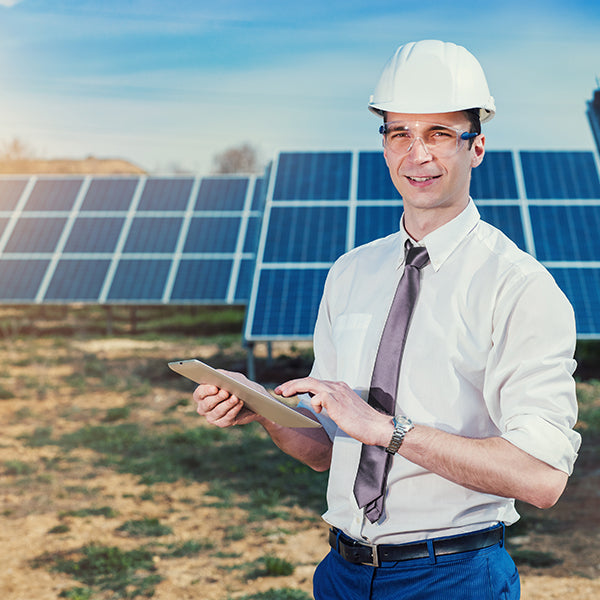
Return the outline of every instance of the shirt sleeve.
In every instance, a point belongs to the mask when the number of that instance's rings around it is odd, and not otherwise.
[[[573,430],[577,417],[577,401],[573,374],[576,364],[573,358],[576,338],[574,313],[571,305],[547,271],[539,271],[515,278],[511,283],[502,286],[493,319],[492,347],[487,364],[484,395],[492,416],[501,432],[502,437],[529,454],[562,471],[571,475],[582,437]]]

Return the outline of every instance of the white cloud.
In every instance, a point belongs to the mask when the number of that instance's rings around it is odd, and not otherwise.
[[[14,6],[22,1],[23,0],[0,0],[0,6],[8,7],[9,8]]]

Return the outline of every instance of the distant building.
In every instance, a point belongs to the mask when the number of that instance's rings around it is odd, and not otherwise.
[[[598,87],[595,91],[592,100],[588,101],[588,107],[587,114],[595,141],[599,152],[600,152],[600,80],[598,80]]]

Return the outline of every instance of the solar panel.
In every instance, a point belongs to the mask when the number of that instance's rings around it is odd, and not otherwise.
[[[580,338],[598,338],[600,334],[599,328],[600,300],[600,267],[579,268],[570,266],[571,267],[554,267],[549,269],[559,285],[573,304],[575,313],[577,331]]]
[[[563,151],[557,152],[543,151],[522,151],[520,153],[527,196],[529,200],[542,199],[600,199],[600,182],[596,168],[593,152],[581,151]]]
[[[55,249],[66,222],[66,218],[57,218],[53,217],[37,218],[22,217],[16,224],[10,237],[4,249],[5,253],[51,253]]]
[[[0,261],[0,301],[7,301],[13,303],[29,303],[34,301],[36,296],[36,292],[41,282],[48,264],[48,260],[30,259],[14,259]]]
[[[236,175],[205,178],[128,176],[120,177],[0,177],[0,302],[181,303],[246,303],[249,294],[266,188],[261,177]]]
[[[183,217],[157,217],[137,216],[132,220],[123,251],[125,253],[171,253],[175,250],[181,228]]]
[[[268,180],[266,201],[244,333],[249,342],[283,339],[311,339],[326,274],[333,261],[345,251],[397,231],[402,212],[402,200],[393,186],[381,151],[280,153],[274,160]],[[589,268],[600,261],[600,189],[596,158],[592,152],[540,152],[488,151],[482,165],[473,171],[470,190],[483,219],[502,230],[522,249],[536,256],[556,274],[557,280],[576,308],[580,336],[600,336],[600,311],[597,303],[598,269]]]
[[[281,153],[279,157],[273,196],[273,200],[343,200],[348,197],[350,182],[350,174],[352,153],[348,152],[308,152],[306,153]]]
[[[27,200],[24,210],[29,211],[70,211],[74,203],[80,188],[83,181],[81,178],[67,178],[63,179],[57,178],[40,178],[36,182]]]
[[[72,302],[93,301],[97,300],[101,292],[103,283],[111,263],[109,259],[63,259],[58,262],[51,282],[45,295],[45,301]]]
[[[557,206],[530,206],[533,231],[536,242],[536,249],[538,258],[543,261],[589,261],[600,260],[600,204],[591,206],[578,204],[570,206],[563,205]]]
[[[19,200],[25,189],[27,183],[27,179],[0,179],[0,211],[11,211],[15,209]]]
[[[139,181],[137,178],[108,178],[104,179],[96,179],[91,181],[81,208],[82,211],[127,211],[131,205],[132,199]]]
[[[194,178],[149,178],[145,183],[139,202],[138,210],[142,211],[163,210],[183,211],[187,208],[194,183]]]
[[[119,217],[97,217],[93,218],[81,216],[75,219],[64,248],[64,253],[112,253],[115,249],[125,220],[125,216]]]

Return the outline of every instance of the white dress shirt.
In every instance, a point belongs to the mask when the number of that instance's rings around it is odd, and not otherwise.
[[[473,439],[500,436],[538,459],[571,474],[581,437],[573,430],[577,413],[574,372],[575,325],[572,307],[545,268],[496,229],[482,221],[472,200],[459,216],[419,241],[429,251],[430,263],[421,270],[421,288],[408,334],[399,377],[396,414],[405,414],[415,422]],[[389,474],[384,516],[372,525],[358,507],[352,492],[362,445],[343,432],[325,413],[316,415],[334,442],[327,497],[328,509],[322,518],[354,538],[374,543],[401,543],[443,535],[452,535],[482,528],[501,521],[509,525],[518,519],[513,500],[470,490],[434,474],[396,454]],[[397,233],[355,249],[341,257],[331,269],[326,282],[314,334],[315,363],[311,375],[321,380],[344,381],[366,400],[379,341],[403,267],[403,247],[408,235],[402,226]]]

